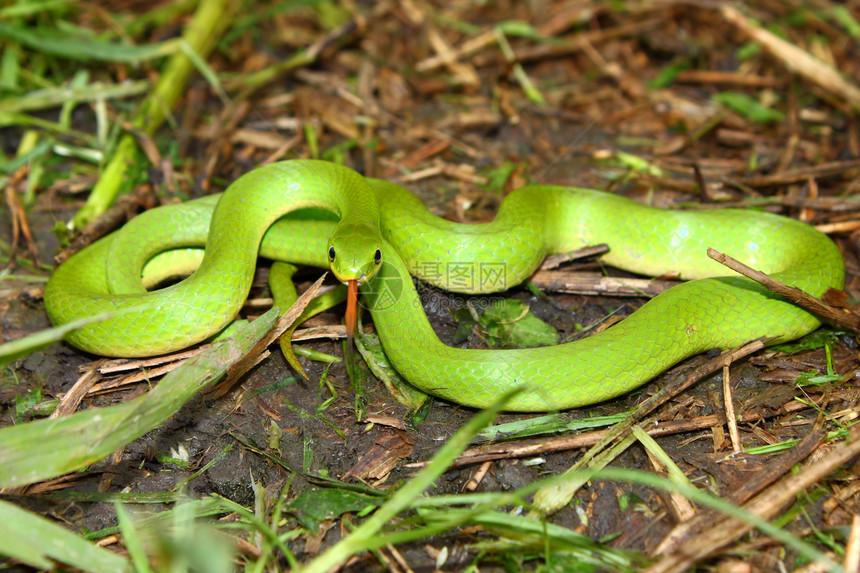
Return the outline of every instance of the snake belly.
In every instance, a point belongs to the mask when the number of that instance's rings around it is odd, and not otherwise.
[[[819,318],[743,277],[726,275],[727,270],[704,254],[710,246],[815,296],[843,285],[844,263],[833,241],[806,224],[768,213],[736,210],[672,211],[648,207],[625,198],[593,190],[539,185],[520,188],[506,198],[493,222],[473,225],[456,224],[435,216],[408,191],[391,183],[363,178],[345,167],[319,161],[295,160],[268,165],[247,173],[230,186],[212,212],[214,199],[154,209],[72,257],[54,273],[46,288],[45,304],[55,325],[112,310],[117,316],[73,332],[67,340],[85,351],[108,356],[149,356],[185,348],[216,333],[233,319],[247,295],[258,255],[327,268],[328,239],[337,225],[377,220],[381,237],[365,238],[383,245],[384,259],[377,275],[361,288],[364,304],[370,311],[388,357],[401,375],[418,388],[466,406],[485,407],[511,387],[524,386],[507,408],[520,411],[560,410],[604,401],[634,389],[681,360],[709,349],[733,347],[763,336],[778,342],[799,337],[820,326]],[[546,255],[606,242],[611,250],[601,260],[612,266],[651,276],[674,274],[690,280],[655,297],[623,321],[590,338],[550,347],[509,350],[461,349],[440,342],[426,318],[410,274],[453,292],[499,292],[526,280]],[[159,251],[206,244],[204,262],[190,278],[165,289],[146,293],[137,285],[144,262]],[[335,212],[341,223],[276,221],[287,212],[306,207],[321,207]],[[136,249],[136,254],[111,254],[114,242]],[[130,286],[116,287],[109,275],[126,273]],[[115,261],[132,261],[129,271],[112,271]]]

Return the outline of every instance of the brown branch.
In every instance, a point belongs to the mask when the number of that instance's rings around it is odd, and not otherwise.
[[[750,267],[731,257],[709,247],[707,253],[709,257],[737,272],[761,284],[768,289],[787,298],[794,303],[822,317],[854,332],[860,332],[860,317],[830,305],[798,288],[789,286],[775,280],[766,274]]]
[[[25,238],[31,259],[36,269],[41,265],[39,259],[37,246],[27,218],[26,212],[15,188],[18,183],[24,180],[29,171],[28,167],[24,166],[11,175],[5,190],[6,203],[9,208],[12,220],[12,244],[9,258],[14,266],[16,257],[16,253],[21,235]]]
[[[580,270],[553,270],[567,262],[600,255],[610,251],[607,244],[599,244],[569,252],[552,255],[546,258],[539,270],[530,277],[530,282],[542,290],[557,292],[595,296],[653,297],[676,285],[676,282],[664,280],[614,277],[608,277],[598,272],[584,272]]]
[[[145,184],[136,187],[132,193],[120,196],[110,208],[89,223],[74,235],[69,246],[58,253],[54,258],[54,265],[59,266],[74,254],[120,227],[132,218],[135,214],[155,206],[157,201],[151,185]]]
[[[850,170],[860,168],[860,159],[849,159],[851,160],[829,162],[807,167],[803,167],[772,174],[738,178],[742,183],[750,187],[762,187],[804,182],[811,178],[818,179],[838,175]]]
[[[728,428],[733,450],[735,452],[740,452],[743,450],[738,429],[737,418],[735,412],[732,388],[730,378],[730,368],[728,364],[723,367],[723,393],[725,413],[724,414]]]
[[[820,430],[814,430],[802,440],[793,448],[770,461],[763,470],[753,473],[735,489],[726,494],[725,500],[734,504],[740,504],[746,502],[807,457],[822,443],[825,433]],[[689,520],[678,524],[651,553],[655,555],[663,555],[677,551],[703,532],[713,527],[716,522],[721,521],[725,516],[716,510],[706,510]]]
[[[666,401],[677,395],[702,379],[746,356],[764,348],[768,339],[759,338],[708,361],[694,369],[690,374],[682,378],[678,377],[677,382],[670,382],[659,391],[639,404],[630,417],[631,425],[636,421],[641,420]]]
[[[798,474],[787,476],[777,482],[743,506],[746,511],[764,519],[771,519],[788,503],[792,501],[796,495],[820,481],[843,464],[860,454],[860,428],[854,427],[850,432],[848,439],[838,445],[822,458],[813,460],[807,463]],[[672,573],[686,571],[695,563],[717,552],[723,547],[747,534],[754,526],[733,518],[725,517],[663,558],[646,571],[650,573]]]
[[[529,279],[533,284],[542,290],[572,294],[599,296],[654,297],[679,283],[671,281],[631,278],[608,277],[596,272],[544,271],[538,271]]]
[[[546,271],[555,269],[564,263],[575,260],[601,255],[610,251],[609,246],[605,243],[595,245],[586,247],[573,251],[551,255],[546,257],[539,270]]]
[[[269,333],[255,345],[247,355],[228,369],[225,380],[213,389],[213,395],[216,399],[226,394],[239,378],[267,356],[267,347],[279,338],[299,317],[309,303],[318,293],[326,276],[324,273],[314,284],[309,287],[275,323]]]
[[[856,109],[860,109],[860,87],[848,80],[837,70],[798,47],[766,30],[753,24],[733,7],[728,5],[722,5],[721,10],[723,17],[741,30],[755,41],[760,44],[778,60],[790,71],[801,76],[851,103]]]
[[[466,450],[453,463],[452,468],[492,460],[518,458],[588,447],[593,445],[604,439],[610,429],[604,429],[557,437],[509,442],[476,447]],[[828,404],[856,398],[856,391],[841,391],[818,397],[822,401],[808,404],[793,400],[774,410],[763,408],[746,411],[738,417],[738,421],[743,423],[763,421],[814,407],[823,407]],[[678,434],[706,429],[726,423],[723,414],[712,414],[689,419],[666,421],[643,426],[651,437]],[[421,461],[404,464],[407,469],[418,469],[423,467],[429,462]]]
[[[63,395],[57,407],[49,417],[53,419],[71,414],[76,411],[81,402],[91,389],[101,378],[99,368],[104,359],[100,360],[90,364],[89,368],[83,375],[79,377],[70,390]]]

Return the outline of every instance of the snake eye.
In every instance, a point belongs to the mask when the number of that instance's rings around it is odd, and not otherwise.
[[[335,252],[335,248],[332,246],[329,247],[328,254],[329,260],[333,262],[335,259],[336,254]]]
[[[381,263],[382,259],[382,255],[381,250],[377,248],[374,255],[374,260],[375,264],[379,265]]]

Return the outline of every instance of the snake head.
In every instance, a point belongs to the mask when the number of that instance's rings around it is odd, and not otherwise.
[[[382,260],[381,240],[377,226],[367,224],[351,224],[337,226],[330,237],[327,255],[332,272],[341,282],[347,283],[354,281],[361,285],[373,278],[380,267]]]
[[[370,224],[338,224],[329,239],[328,257],[331,270],[338,280],[348,285],[347,306],[345,317],[347,333],[347,348],[351,351],[357,318],[357,307],[358,285],[366,282],[375,276],[382,263],[381,240],[377,226]]]

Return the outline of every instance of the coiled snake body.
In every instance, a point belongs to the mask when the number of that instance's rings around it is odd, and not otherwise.
[[[599,191],[538,185],[520,188],[505,199],[494,222],[476,225],[457,224],[435,217],[410,192],[390,183],[365,179],[347,168],[320,161],[298,160],[273,164],[248,172],[229,187],[212,213],[212,199],[151,210],[118,231],[139,248],[144,259],[163,249],[207,244],[202,265],[191,277],[171,287],[147,293],[139,286],[113,286],[106,260],[124,260],[123,255],[110,255],[114,235],[104,238],[71,258],[54,273],[45,291],[45,304],[54,324],[116,310],[116,316],[75,331],[67,339],[78,348],[106,356],[148,356],[176,350],[201,341],[224,328],[237,313],[248,294],[258,254],[321,267],[330,266],[340,280],[360,280],[364,303],[369,309],[389,359],[401,375],[421,389],[465,405],[484,407],[507,389],[519,385],[527,387],[508,405],[511,410],[534,411],[562,409],[600,402],[634,389],[682,359],[710,349],[732,347],[765,335],[781,342],[802,336],[820,325],[818,318],[743,277],[725,276],[726,270],[705,255],[710,246],[815,296],[844,284],[844,265],[838,249],[827,237],[801,222],[766,213],[735,210],[671,211],[657,209]],[[546,255],[600,243],[609,243],[610,251],[602,260],[613,266],[648,275],[676,274],[690,280],[656,297],[620,323],[590,338],[553,347],[509,350],[477,350],[453,348],[440,342],[426,319],[409,273],[459,293],[503,291],[527,278]],[[267,229],[286,212],[307,207],[322,207],[336,213],[340,222],[279,222],[267,235]],[[136,280],[140,275],[140,264],[131,272]]]

